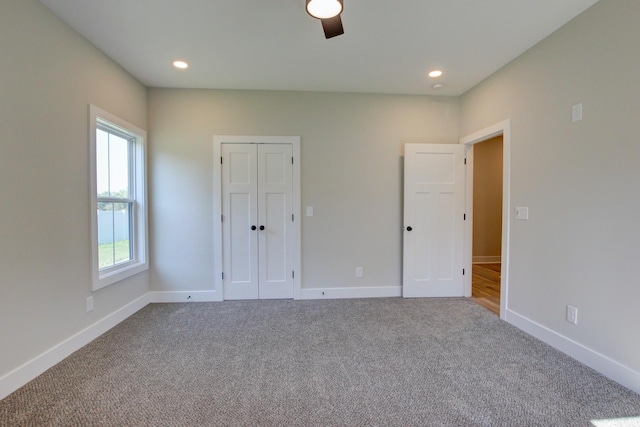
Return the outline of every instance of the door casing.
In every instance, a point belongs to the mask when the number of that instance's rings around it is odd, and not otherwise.
[[[300,180],[301,174],[300,149],[300,136],[249,136],[227,135],[214,135],[213,148],[213,236],[214,253],[213,274],[213,285],[216,301],[224,301],[223,281],[222,277],[223,269],[222,224],[222,186],[221,149],[223,143],[246,144],[291,144],[293,153],[293,186],[292,197],[294,218],[293,225],[293,234],[292,238],[294,275],[293,280],[293,299],[300,299],[301,289],[301,190]]]
[[[473,204],[473,154],[473,145],[500,135],[503,137],[503,175],[502,218],[501,268],[500,301],[500,318],[505,320],[508,307],[509,264],[510,258],[509,246],[510,238],[510,205],[510,174],[511,130],[511,120],[507,119],[459,139],[459,143],[465,145],[467,153],[467,173],[466,196],[467,216],[464,247],[465,255],[465,267],[468,271],[472,271]],[[472,282],[472,274],[468,274],[466,278],[467,296],[471,296]]]

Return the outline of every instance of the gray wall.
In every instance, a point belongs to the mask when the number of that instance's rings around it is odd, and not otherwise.
[[[0,147],[0,373],[0,377],[147,292],[149,275],[143,274],[94,293],[95,310],[86,314],[85,299],[91,294],[90,257],[90,216],[88,146],[88,104],[92,103],[142,128],[146,128],[146,89],[104,55],[69,28],[36,0],[0,1]]]
[[[260,135],[295,135],[301,137],[302,206],[314,206],[314,218],[302,217],[302,288],[350,286],[399,286],[401,282],[402,167],[403,145],[407,142],[457,143],[459,118],[457,98],[323,93],[149,89],[150,183],[151,261],[152,286],[154,290],[213,290],[213,261],[213,134]],[[356,266],[364,268],[364,278],[355,280]]]
[[[640,86],[638,78],[640,67],[640,3],[636,0],[603,0],[462,97],[462,134],[466,135],[507,118],[512,118],[511,206],[529,206],[530,221],[512,221],[509,309],[551,330],[640,372],[640,341],[637,328],[640,323],[640,282],[637,266],[640,255],[640,229],[638,225],[640,169]],[[565,322],[567,303],[579,308],[578,326]],[[578,103],[584,104],[584,121],[571,123],[571,106]]]

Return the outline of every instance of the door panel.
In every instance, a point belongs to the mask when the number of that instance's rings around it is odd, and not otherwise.
[[[228,217],[230,221],[229,248],[229,258],[230,268],[226,270],[230,273],[230,279],[232,283],[249,283],[256,279],[252,277],[251,260],[251,254],[256,246],[255,243],[255,237],[251,230],[251,211],[252,205],[249,194],[229,194],[229,212]]]
[[[460,273],[459,271],[453,272],[456,265],[456,257],[457,253],[462,251],[456,251],[455,243],[456,231],[455,227],[456,223],[455,218],[456,215],[454,193],[440,193],[437,205],[437,212],[438,220],[436,230],[437,236],[435,240],[439,245],[437,253],[438,257],[436,265],[438,266],[438,280],[454,280],[455,275]]]
[[[444,144],[406,144],[405,150],[404,241],[403,268],[403,297],[464,296],[463,269],[464,196],[465,186],[464,146]]]
[[[429,234],[433,228],[430,224],[433,218],[433,214],[424,215],[420,213],[427,212],[432,212],[434,203],[434,195],[431,193],[418,192],[414,194],[414,205],[415,207],[413,215],[414,220],[411,223],[413,228],[411,237],[417,242],[428,242],[432,240]],[[426,244],[414,244],[412,248],[413,249],[412,258],[424,261],[418,263],[412,262],[413,268],[413,280],[426,281],[430,280],[431,266],[432,262],[431,253],[432,245]]]

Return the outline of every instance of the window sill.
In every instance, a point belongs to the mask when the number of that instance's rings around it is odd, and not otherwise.
[[[106,271],[94,273],[92,288],[93,291],[95,291],[128,278],[144,271],[148,270],[148,262],[128,263],[117,268],[110,269]]]

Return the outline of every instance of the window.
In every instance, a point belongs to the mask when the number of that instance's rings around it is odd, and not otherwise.
[[[90,132],[92,239],[92,259],[93,291],[138,273],[148,268],[147,254],[145,180],[145,146],[146,132],[94,106],[90,106]]]

